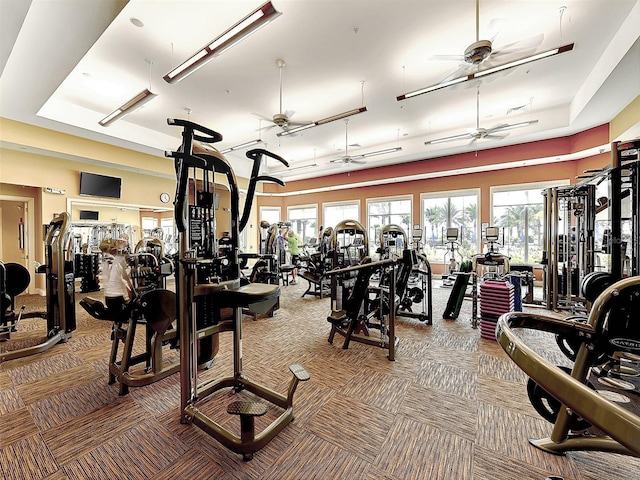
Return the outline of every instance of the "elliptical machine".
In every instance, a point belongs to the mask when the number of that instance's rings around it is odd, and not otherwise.
[[[460,269],[461,264],[463,260],[463,257],[459,250],[460,245],[458,241],[459,237],[459,229],[454,227],[446,229],[446,241],[448,245],[447,250],[444,256],[444,260],[445,272],[442,276],[442,287],[452,287],[455,281],[456,276]]]

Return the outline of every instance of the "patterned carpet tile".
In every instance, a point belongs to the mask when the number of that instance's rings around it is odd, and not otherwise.
[[[0,416],[0,449],[10,445],[15,442],[38,433],[38,429],[26,406]]]
[[[31,362],[19,366],[15,363],[11,363],[12,368],[7,371],[14,385],[20,385],[24,383],[31,382],[45,378],[51,375],[58,374],[74,367],[78,367],[83,365],[83,361],[72,353],[62,354],[61,350],[57,350],[57,354],[53,355],[33,357],[30,358]],[[54,353],[53,349],[46,353]]]
[[[520,480],[541,480],[551,475],[558,475],[558,471],[534,467],[527,463],[514,458],[507,458],[502,454],[476,445],[474,452],[473,480],[517,479]],[[568,479],[574,477],[566,477]]]
[[[27,383],[20,384],[17,389],[26,405],[40,400],[45,399],[69,389],[77,387],[84,384],[90,383],[100,378],[99,373],[92,369],[88,369],[81,365],[70,368],[50,377],[45,377],[38,380]]]
[[[57,426],[42,433],[43,438],[56,459],[60,464],[64,464],[82,456],[123,433],[133,428],[150,416],[129,397],[121,397],[112,402],[107,406],[98,410],[73,419]]]
[[[451,393],[467,399],[476,399],[476,373],[451,366],[437,363],[426,363],[418,375],[417,382],[422,386],[447,393]]]
[[[546,437],[551,433],[552,425],[544,420],[510,410],[478,402],[478,432],[476,445],[496,452],[506,457],[514,458],[545,471],[558,472],[555,474],[575,479],[578,475],[573,464],[568,458],[548,454],[530,445],[527,439]]]
[[[296,480],[300,479],[311,480],[356,479],[362,478],[368,468],[368,464],[345,448],[311,434],[307,433],[300,436],[286,454],[286,458],[275,464],[273,468],[265,472],[263,480]]]
[[[106,381],[101,379],[62,392],[42,399],[29,405],[29,410],[39,429],[43,431],[104,407],[116,400],[118,396],[117,389],[113,386],[109,386]]]
[[[147,420],[130,429],[63,465],[63,470],[70,479],[77,479],[90,478],[94,480],[111,480],[117,478],[151,478],[157,473],[168,467],[189,450],[187,446],[178,442],[160,424],[153,420]]]
[[[433,363],[437,363],[447,365],[451,365],[457,368],[475,372],[478,370],[478,353],[474,351],[462,350],[457,349],[447,346],[443,346],[436,344],[430,344],[423,357],[423,366]]]
[[[229,478],[219,465],[211,461],[197,451],[189,450],[174,461],[161,471],[152,476],[154,480],[174,480],[178,479],[201,480],[221,479]]]
[[[472,478],[473,452],[473,442],[444,431],[420,423],[405,417],[401,416],[396,418],[374,462],[375,466],[400,479],[463,479]]]
[[[514,362],[504,356],[504,354],[500,357],[491,355],[481,354],[478,361],[479,367],[479,374],[487,376],[494,377],[514,383],[525,385],[528,377],[520,370]]]
[[[477,401],[483,403],[493,405],[498,407],[511,409],[517,412],[530,415],[536,418],[541,418],[529,402],[525,384],[515,383],[489,376],[479,375],[477,386]]]
[[[3,383],[3,389],[0,390],[0,416],[17,409],[24,407],[24,403],[18,393],[15,387],[14,387],[9,383]]]
[[[403,400],[410,383],[406,380],[395,376],[378,373],[365,368],[346,385],[340,389],[339,393],[347,397],[356,398],[361,402],[365,403],[391,413],[396,414]]]
[[[473,442],[476,438],[477,426],[477,401],[464,398],[456,395],[427,388],[413,383],[408,389],[399,409],[398,413],[413,420],[450,433]]]
[[[602,479],[613,480],[640,480],[640,458],[626,456],[615,454],[599,452],[572,452],[567,455],[572,459],[573,463],[579,467],[581,480],[598,480]]]
[[[336,395],[323,405],[308,424],[307,429],[319,437],[340,447],[364,460],[372,462],[384,441],[394,420],[394,415],[349,397]]]
[[[40,479],[54,474],[59,468],[59,466],[40,436],[36,435],[21,435],[19,439],[4,448],[0,448],[0,475],[3,480],[11,480]]]

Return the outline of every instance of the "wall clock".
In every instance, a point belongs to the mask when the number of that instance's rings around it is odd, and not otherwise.
[[[163,203],[168,203],[170,200],[170,196],[168,193],[164,192],[160,194],[160,201]]]

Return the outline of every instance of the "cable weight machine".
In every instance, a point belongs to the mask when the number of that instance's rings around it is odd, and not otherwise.
[[[39,317],[46,318],[46,340],[39,344],[11,351],[0,352],[0,362],[7,361],[43,352],[59,343],[65,343],[72,338],[72,331],[76,329],[75,306],[75,282],[73,258],[70,253],[71,241],[70,219],[68,212],[63,212],[48,223],[45,245],[45,264],[38,269],[38,273],[44,273],[46,281],[46,312],[35,312],[24,314],[24,305],[17,314],[13,311],[14,303],[14,297],[26,289],[29,283],[29,275],[27,270],[19,264],[13,264],[17,277],[7,278],[7,291],[0,292],[2,308],[1,317],[0,336],[9,339],[21,318],[28,318]],[[6,265],[3,265],[2,271],[6,272]],[[15,286],[23,282],[22,288]]]
[[[176,225],[179,233],[179,257],[176,274],[177,312],[180,335],[181,423],[193,423],[233,452],[242,454],[245,461],[252,460],[254,452],[262,448],[293,420],[293,396],[299,382],[308,380],[310,376],[300,364],[293,364],[289,368],[293,375],[285,395],[276,392],[246,377],[242,371],[242,309],[257,313],[264,313],[274,306],[280,295],[280,285],[260,283],[241,283],[239,260],[239,234],[247,224],[257,183],[263,181],[284,184],[274,177],[259,175],[260,165],[264,156],[268,156],[288,166],[285,160],[263,149],[250,150],[246,156],[254,162],[243,212],[240,216],[239,191],[234,172],[226,158],[209,144],[223,140],[219,133],[189,121],[176,119],[167,119],[168,125],[182,127],[182,142],[178,150],[165,154],[174,159],[177,179],[177,186],[174,204]],[[233,332],[233,375],[201,382],[198,373],[198,343],[224,332]],[[218,257],[215,247],[214,215],[210,183],[216,173],[224,175],[229,185],[230,197],[230,230],[231,243],[225,258]],[[204,399],[223,389],[232,389],[236,394],[246,390],[257,401],[235,401],[227,406],[227,413],[240,417],[240,437],[210,417],[198,407]],[[254,425],[255,417],[266,415],[270,403],[283,411],[272,423],[256,435]],[[224,275],[220,275],[219,262],[225,262]],[[231,310],[231,315],[224,315],[224,310]]]

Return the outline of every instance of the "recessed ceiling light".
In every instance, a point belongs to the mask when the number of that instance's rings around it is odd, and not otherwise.
[[[144,23],[139,19],[135,17],[130,17],[130,22],[135,26],[140,28],[144,27]]]

